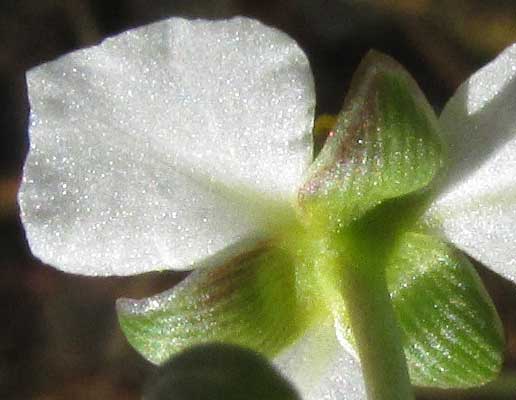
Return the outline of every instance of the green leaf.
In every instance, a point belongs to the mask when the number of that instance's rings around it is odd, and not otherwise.
[[[384,201],[427,190],[441,169],[444,157],[443,145],[439,136],[436,117],[417,85],[407,72],[391,58],[372,51],[360,65],[354,77],[342,111],[321,152],[310,169],[307,180],[299,193],[299,203],[309,220],[342,227],[361,217]]]
[[[504,339],[500,321],[491,300],[471,263],[458,251],[433,237],[416,233],[407,233],[401,239],[387,269],[387,280],[393,304],[404,338],[404,346],[412,382],[417,385],[447,388],[463,388],[477,386],[495,379],[500,370],[503,358]]]
[[[160,367],[157,374],[149,382],[145,391],[145,399],[150,400],[295,400],[299,398],[292,386],[271,366],[267,360],[255,352],[235,346],[220,344],[208,344],[191,348],[175,356]]]
[[[121,327],[131,345],[154,363],[162,363],[172,355],[192,345],[214,341],[236,344],[256,350],[267,356],[272,356],[295,340],[305,329],[312,317],[300,303],[296,291],[296,277],[292,258],[283,250],[264,246],[234,259],[223,265],[196,270],[177,286],[156,296],[141,300],[120,299],[117,304],[118,315]]]

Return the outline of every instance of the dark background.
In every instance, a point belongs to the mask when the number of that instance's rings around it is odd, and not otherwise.
[[[88,278],[66,275],[32,258],[25,241],[16,204],[16,190],[27,146],[27,127],[28,107],[24,70],[76,48],[94,44],[106,36],[171,15],[218,18],[239,14],[252,16],[285,31],[295,38],[308,54],[316,81],[318,113],[334,113],[339,110],[350,78],[360,59],[368,49],[375,48],[393,56],[406,66],[419,83],[435,108],[439,111],[461,82],[510,43],[516,41],[516,2],[507,0],[484,1],[394,0],[295,0],[269,1],[223,0],[217,1],[189,0],[0,0],[0,399],[76,400],[97,399],[141,399],[141,386],[153,368],[131,349],[119,331],[114,312],[114,300],[120,296],[143,297],[166,289],[185,276],[178,273],[149,274],[127,278]],[[498,394],[481,389],[463,392],[418,391],[418,399],[442,398],[481,399],[516,399],[516,287],[478,265],[478,269],[495,302],[504,323],[507,340],[506,359],[502,380],[492,386]]]

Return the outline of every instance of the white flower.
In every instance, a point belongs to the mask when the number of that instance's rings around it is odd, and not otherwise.
[[[238,18],[227,21],[189,21],[175,18],[126,32],[103,42],[99,46],[74,52],[27,73],[31,106],[31,145],[19,198],[28,241],[34,254],[45,262],[68,272],[91,275],[125,275],[165,269],[187,270],[202,266],[208,271],[245,251],[250,251],[288,221],[296,219],[295,199],[312,159],[312,130],[315,96],[309,64],[301,49],[287,35],[249,19]],[[451,150],[450,178],[424,217],[442,236],[496,271],[516,281],[516,45],[467,81],[450,101],[439,120]],[[291,377],[306,399],[364,398],[364,392],[360,367],[352,354],[341,347],[347,340],[336,337],[333,318],[324,319],[276,359],[277,364]],[[166,301],[181,297],[187,282],[166,297]],[[160,307],[160,298],[147,302],[134,308]],[[214,277],[201,271],[191,280],[203,282]]]
[[[447,181],[440,195],[432,205],[428,215],[437,219],[446,238],[468,254],[504,277],[516,283],[516,45],[512,45],[493,61],[471,76],[457,91],[447,104],[440,117],[440,122],[448,147],[450,162]]]
[[[91,275],[127,275],[158,269],[188,269],[233,244],[257,236],[256,228],[264,225],[266,217],[254,209],[253,198],[280,199],[287,205],[312,158],[311,130],[315,105],[313,82],[307,59],[294,42],[284,34],[247,19],[236,19],[229,23],[171,19],[131,31],[105,41],[100,46],[78,51],[28,72],[28,80],[31,109],[31,148],[24,172],[24,184],[19,198],[29,243],[35,255],[67,272]]]

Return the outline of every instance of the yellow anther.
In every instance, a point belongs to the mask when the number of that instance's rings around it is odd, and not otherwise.
[[[333,128],[337,120],[337,115],[323,114],[316,118],[313,131],[315,139],[322,139],[326,138]]]

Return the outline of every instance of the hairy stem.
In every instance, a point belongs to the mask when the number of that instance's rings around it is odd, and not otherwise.
[[[411,386],[405,357],[401,341],[401,336],[390,298],[386,283],[385,274],[375,268],[366,268],[362,265],[348,265],[344,268],[343,293],[351,327],[358,350],[366,385],[368,400],[410,400],[414,399],[413,391]]]

